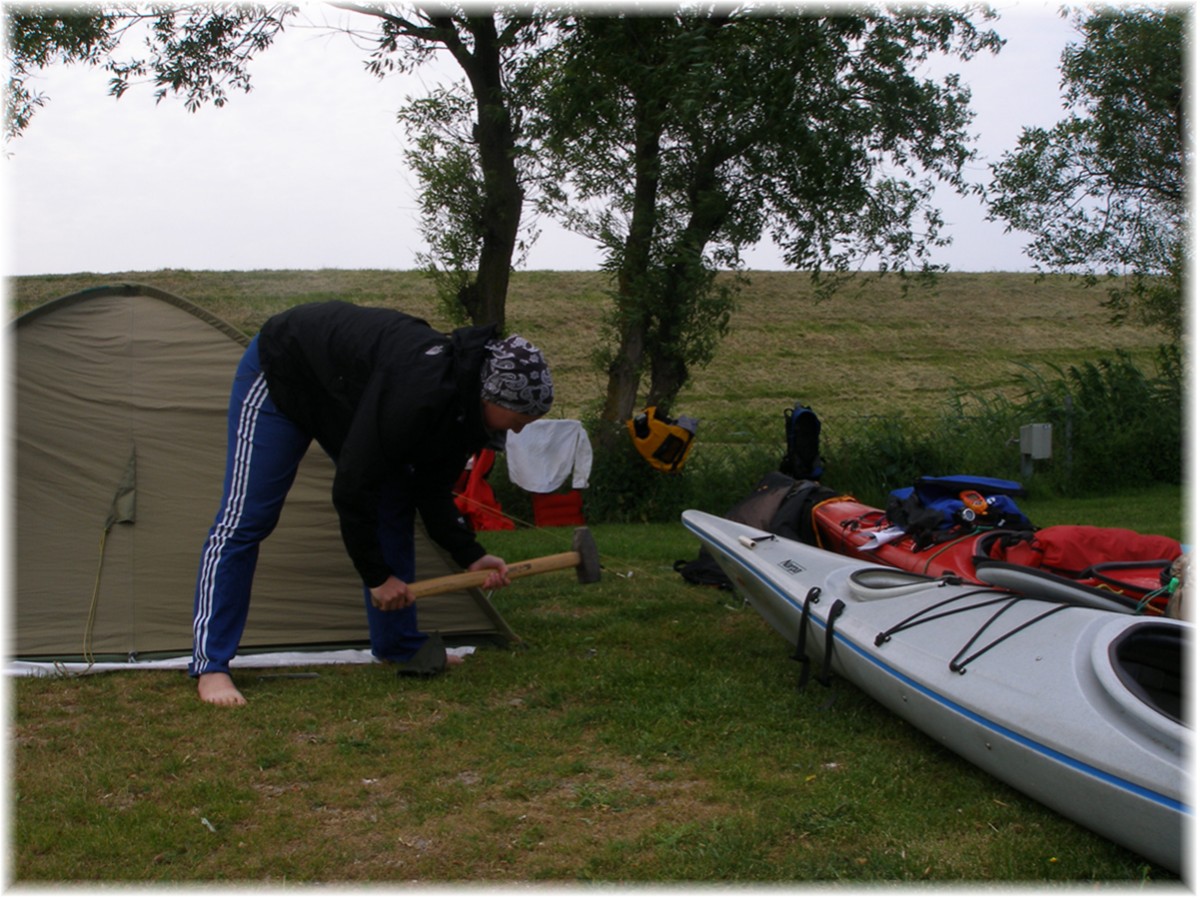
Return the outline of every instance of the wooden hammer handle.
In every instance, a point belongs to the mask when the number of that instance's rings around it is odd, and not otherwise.
[[[480,587],[494,570],[489,568],[476,571],[470,571],[409,583],[414,599],[466,589]],[[575,551],[566,552],[515,563],[508,565],[507,574],[510,579],[580,566],[581,558],[579,552]]]

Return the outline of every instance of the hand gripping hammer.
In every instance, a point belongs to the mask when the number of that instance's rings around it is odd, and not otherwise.
[[[509,564],[506,570],[509,580],[573,567],[581,585],[600,581],[601,571],[598,549],[590,532],[585,526],[575,530],[571,551]],[[464,572],[410,583],[410,588],[415,599],[466,589],[481,587],[493,570],[486,569],[478,571]]]

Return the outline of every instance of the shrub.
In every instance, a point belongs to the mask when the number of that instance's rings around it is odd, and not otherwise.
[[[821,454],[826,464],[822,482],[873,505],[884,506],[889,492],[923,475],[974,474],[1022,481],[1030,491],[1075,497],[1152,482],[1181,484],[1183,471],[1182,364],[1178,350],[1166,349],[1159,352],[1156,372],[1146,375],[1126,354],[1061,370],[1051,365],[1048,373],[1029,367],[1018,375],[1015,391],[987,396],[958,392],[941,412],[922,419],[911,416],[823,417]],[[694,448],[680,473],[666,474],[653,469],[636,453],[623,427],[595,420],[585,423],[593,444],[594,462],[585,507],[589,521],[619,523],[677,521],[681,512],[692,507],[721,515],[748,494],[764,474],[778,468],[785,448],[782,417],[769,420],[702,419]],[[1040,422],[1052,424],[1053,457],[1037,463],[1033,473],[1023,472],[1019,443],[1020,426]],[[510,485],[500,465],[491,478],[505,511],[525,522],[531,514],[528,498]]]
[[[1156,374],[1144,374],[1126,354],[1055,371],[1055,379],[1031,378],[1025,397],[1028,413],[1054,425],[1055,446],[1054,471],[1055,488],[1065,493],[1086,492],[1153,482],[1181,483],[1184,457],[1182,412],[1183,390],[1182,362],[1178,347],[1159,350]]]

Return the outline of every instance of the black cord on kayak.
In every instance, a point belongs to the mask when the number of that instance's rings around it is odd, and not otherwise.
[[[803,604],[796,647],[791,659],[800,662],[802,667],[796,690],[802,693],[806,688],[810,672],[810,660],[807,653],[806,643],[811,604],[818,602],[821,592],[820,586],[813,586],[808,592]]]

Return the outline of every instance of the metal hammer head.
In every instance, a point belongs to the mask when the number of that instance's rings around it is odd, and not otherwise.
[[[579,561],[576,566],[576,572],[580,583],[585,584],[597,582],[601,579],[601,569],[598,549],[588,528],[580,527],[575,530],[571,549],[579,555]]]

